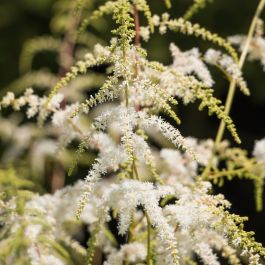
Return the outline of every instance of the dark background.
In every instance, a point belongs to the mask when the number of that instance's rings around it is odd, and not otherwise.
[[[49,22],[52,15],[52,5],[55,0],[0,0],[0,96],[2,88],[6,88],[8,84],[19,76],[18,69],[18,61],[23,43],[31,37],[49,34]],[[251,91],[251,97],[242,96],[238,91],[234,101],[231,115],[235,122],[242,141],[241,147],[251,151],[255,140],[265,137],[265,75],[259,62],[247,62],[244,67],[244,75]],[[222,36],[228,36],[246,33],[258,2],[257,0],[214,0],[214,4],[211,4],[200,13],[194,16],[193,21],[199,23],[210,30],[218,33]],[[246,228],[255,231],[257,239],[265,244],[265,231],[264,227],[265,211],[259,213],[255,212],[254,195],[254,188],[251,182],[244,180],[234,180],[220,189],[233,204],[232,210],[236,213],[249,216],[251,220],[247,223]],[[191,135],[200,138],[215,137],[219,122],[213,117],[208,117],[206,111],[197,112],[197,104],[187,106],[179,106],[180,116],[182,120],[181,130],[184,135]],[[148,50],[150,58],[159,60],[166,63],[170,63],[170,54],[167,49],[170,42],[174,42],[183,50],[198,46],[203,52],[209,47],[209,43],[198,40],[192,37],[187,37],[180,34],[170,33],[162,36],[155,34],[148,45],[143,44]],[[228,84],[221,74],[213,70],[216,82],[215,89],[215,95],[225,101]],[[170,12],[173,17],[181,16],[191,1],[185,0],[173,0],[174,4]],[[167,11],[162,0],[150,1],[153,13],[161,13]],[[104,37],[109,35],[110,29],[113,25],[110,21],[100,33]],[[44,59],[37,57],[33,65],[36,69],[42,66],[38,60]],[[226,134],[227,138],[232,141],[230,135]],[[265,11],[262,17],[265,18]]]

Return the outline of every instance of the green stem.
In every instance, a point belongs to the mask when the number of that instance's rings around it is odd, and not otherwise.
[[[123,75],[125,79],[126,83],[125,92],[125,104],[127,108],[128,106],[128,98],[129,84],[126,76],[126,72],[124,72]],[[126,59],[126,51],[124,47],[123,52],[123,57],[124,65],[125,65],[127,64]]]
[[[238,65],[241,70],[243,66],[244,65],[249,48],[254,34],[257,23],[262,11],[263,11],[265,4],[265,0],[260,0],[260,1],[253,18],[248,32],[247,38],[240,57]],[[211,168],[216,151],[223,137],[225,129],[225,122],[222,120],[220,123],[216,137],[213,152],[209,162],[202,174],[202,177],[205,177],[209,172]],[[230,113],[235,93],[236,83],[235,79],[231,80],[225,105],[225,110],[224,110],[227,115]]]
[[[128,237],[127,242],[128,244],[134,240],[134,225],[135,227],[134,219],[134,215],[132,215],[132,219],[129,229],[128,233]],[[129,265],[129,262],[127,258],[124,262],[124,265]]]
[[[265,4],[265,0],[261,0],[256,10],[255,14],[253,18],[250,26],[245,44],[240,57],[238,65],[241,70],[243,66],[246,59],[247,54],[254,34],[257,23]],[[230,83],[230,85],[225,105],[225,112],[228,116],[229,115],[234,97],[236,85],[236,81],[233,79]],[[221,141],[224,133],[225,127],[225,122],[221,121],[216,138],[215,143],[218,146]]]
[[[166,7],[169,9],[171,8],[171,1],[169,0],[164,0],[165,2]]]
[[[125,98],[126,104],[125,102],[127,108],[128,106],[128,93],[129,87],[128,80],[126,80],[125,96]]]
[[[139,180],[140,180],[140,179],[136,165],[135,160],[134,158],[133,163],[133,169],[135,173],[136,179]]]
[[[176,199],[176,196],[174,195],[168,195],[166,196],[161,200],[160,205],[162,207],[164,207],[170,200],[175,199]]]
[[[253,164],[243,167],[235,169],[230,170],[226,170],[211,174],[206,178],[209,180],[213,180],[217,178],[220,178],[225,177],[229,175],[238,175],[245,172],[249,172],[249,171],[260,167],[265,165],[265,163],[253,163]]]
[[[147,228],[147,253],[146,264],[148,265],[152,265],[151,250],[151,224],[150,219],[147,213],[146,212]]]

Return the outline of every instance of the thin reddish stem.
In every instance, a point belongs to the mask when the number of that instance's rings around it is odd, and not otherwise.
[[[140,28],[139,15],[138,10],[135,4],[134,7],[134,13],[135,29],[136,34],[135,37],[135,44],[136,46],[140,46]]]
[[[79,21],[79,17],[74,17],[72,21],[70,29],[66,33],[64,37],[64,39],[60,49],[60,53],[59,55],[60,59],[60,63],[59,76],[61,77],[65,75],[69,70],[73,63],[73,56],[75,45],[75,37],[76,29],[78,25]]]
[[[59,59],[59,69],[58,73],[59,77],[63,77],[69,70],[73,63],[74,59],[74,53],[76,37],[76,30],[78,26],[80,18],[81,17],[77,16],[72,18],[69,29],[65,34],[62,44],[60,48]],[[51,187],[51,191],[54,192],[59,189],[63,187],[65,183],[65,174],[64,169],[60,162],[58,161],[57,161],[53,168],[53,171],[51,177],[50,183]],[[60,103],[60,108],[63,109],[66,107],[66,103],[65,99]]]

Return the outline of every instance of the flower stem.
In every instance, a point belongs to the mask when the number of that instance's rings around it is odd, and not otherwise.
[[[238,64],[239,68],[242,69],[243,65],[244,65],[249,48],[254,34],[257,23],[262,11],[263,11],[265,4],[265,0],[260,0],[260,1],[253,18],[250,26],[245,44],[242,50],[242,51]],[[222,120],[220,123],[217,134],[215,140],[214,149],[212,155],[208,164],[202,174],[202,177],[205,177],[209,172],[211,168],[213,162],[214,156],[219,145],[222,140],[224,134],[225,128],[225,122]],[[225,105],[225,114],[229,115],[232,105],[235,93],[236,84],[236,80],[232,79],[234,80],[231,80],[229,88]]]
[[[263,11],[265,3],[265,0],[261,0],[257,8],[254,16],[251,23],[248,33],[247,38],[240,57],[238,65],[240,69],[241,68],[242,68],[245,62],[248,51],[253,37],[258,20],[262,11]],[[228,116],[229,115],[231,108],[235,92],[236,85],[236,81],[233,79],[230,83],[230,85],[226,101],[225,108],[225,112]],[[225,127],[225,123],[221,120],[220,124],[216,138],[215,143],[215,145],[219,145],[222,139],[224,133]]]
[[[133,6],[134,14],[135,30],[135,44],[136,46],[140,46],[140,30],[139,15],[138,10],[136,5]]]
[[[137,180],[141,180],[140,179],[136,165],[135,160],[134,158],[133,163],[132,167],[133,165],[133,169],[135,173],[135,175]]]
[[[125,95],[125,104],[127,108],[129,104],[128,102],[128,100],[129,94],[128,96],[129,87],[128,80],[126,80]]]
[[[148,265],[152,265],[151,250],[151,224],[150,219],[148,215],[148,213],[146,213],[147,227],[147,253],[146,264]]]

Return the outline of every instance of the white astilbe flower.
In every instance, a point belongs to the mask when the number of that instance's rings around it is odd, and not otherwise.
[[[127,159],[126,154],[121,145],[117,145],[114,141],[109,135],[105,133],[100,131],[101,132],[94,133],[92,137],[91,138],[90,143],[91,147],[95,148],[99,150],[99,158],[104,159],[106,163],[110,164],[111,162],[113,166],[109,168],[114,168],[114,170],[118,170],[118,164]],[[116,156],[112,157],[112,152],[115,152]],[[108,160],[112,160],[109,163]]]
[[[119,107],[115,107],[109,111],[108,111],[96,118],[93,127],[97,129],[105,130],[109,124],[117,123],[118,128],[121,135],[121,143],[128,156],[128,158],[132,160],[133,158],[134,146],[133,137],[134,133],[133,131],[136,126],[138,119],[138,114],[135,110],[134,108],[127,108],[123,106],[117,106]]]
[[[123,50],[119,47],[112,53],[111,60],[113,64],[113,70],[115,74],[115,76],[123,77],[125,79],[122,83],[122,84],[121,88],[127,86],[126,78],[128,80],[129,80],[133,77],[136,63],[138,58],[138,53],[136,49],[136,48],[131,46],[130,48],[126,49],[125,55]],[[126,57],[126,65],[122,64],[122,63],[125,59]]]
[[[39,213],[39,215],[41,215],[45,216],[45,221],[48,226],[48,223],[53,230],[54,228],[53,226],[56,222],[54,215],[57,205],[61,202],[57,199],[59,198],[54,197],[49,194],[47,194],[43,196],[34,196],[31,200],[26,203],[25,208],[28,211],[35,211]],[[33,215],[32,218],[34,217]]]
[[[14,110],[19,111],[22,106],[27,105],[27,109],[26,114],[29,119],[35,116],[38,112],[43,101],[43,99],[33,93],[33,90],[30,88],[28,88],[23,95],[17,98],[15,98],[15,96],[13,92],[7,92],[6,97],[5,95],[0,103],[0,107],[7,107],[12,106]]]
[[[41,231],[42,230],[42,226],[39,224],[29,224],[31,225],[27,226],[24,234],[26,238],[27,237],[30,241],[32,241],[36,240],[37,237]]]
[[[159,236],[162,242],[166,245],[168,250],[171,254],[176,265],[178,258],[177,243],[174,237],[174,232],[173,227],[170,226],[163,214],[162,208],[159,205],[159,200],[167,195],[172,194],[173,190],[170,186],[158,186],[156,189],[153,184],[147,182],[145,183],[140,181],[132,180],[127,180],[117,184],[113,184],[108,192],[104,196],[104,205],[107,205],[112,208],[118,210],[119,214],[119,233],[123,235],[128,231],[131,220],[131,214],[135,211],[136,207],[142,205],[146,213],[149,217],[151,223],[157,230]]]
[[[36,246],[32,246],[28,249],[27,253],[30,259],[30,265],[51,265],[49,264],[58,265],[64,265],[67,264],[60,259],[53,255],[50,255],[40,254],[40,251],[38,247]]]
[[[3,97],[1,103],[1,104],[3,107],[7,107],[11,105],[14,101],[15,100],[15,96],[13,92],[7,92],[6,96]]]
[[[175,189],[176,195],[178,199],[175,204],[167,205],[164,209],[166,215],[169,219],[171,223],[179,224],[180,228],[184,231],[190,232],[198,229],[202,229],[215,226],[221,220],[221,216],[215,215],[212,210],[222,205],[226,208],[231,205],[226,201],[222,195],[217,195],[215,196],[207,194],[208,190],[211,188],[211,184],[208,182],[201,182],[196,184],[196,188],[192,186],[189,188],[184,186],[179,183],[173,186]]]
[[[196,194],[192,195],[186,194],[187,195],[182,195],[176,203],[177,204],[166,206],[164,211],[167,216],[171,216],[173,224],[175,221],[179,224],[182,230],[187,230],[187,232],[191,232],[194,229],[203,228],[213,224],[219,221],[219,218],[211,213],[208,205],[202,203],[201,200],[209,201],[215,198],[204,196],[200,196]]]
[[[132,138],[134,143],[135,155],[139,161],[148,163],[149,160],[153,165],[154,161],[154,160],[152,152],[149,145],[148,144],[142,136],[135,134],[133,134]]]
[[[146,164],[149,168],[151,172],[153,178],[160,183],[161,183],[161,181],[160,177],[157,172],[155,160],[155,158],[150,147],[143,137],[135,134],[134,133],[132,137],[134,150],[135,157],[141,162]]]
[[[60,259],[59,259],[56,257],[52,255],[44,255],[42,259],[42,263],[40,264],[47,265],[51,265],[49,264],[58,265],[63,265],[66,263],[64,262]]]
[[[160,155],[163,160],[165,164],[167,169],[163,175],[164,180],[165,179],[166,183],[170,185],[176,183],[176,181],[181,183],[184,184],[188,184],[194,182],[193,178],[196,176],[198,167],[197,162],[193,160],[190,156],[186,156],[185,154],[181,154],[178,150],[168,149],[165,148],[160,151]]]
[[[71,115],[75,110],[78,106],[78,104],[70,104],[72,105],[67,105],[65,109],[61,109],[56,111],[53,115],[52,117],[52,121],[53,125],[59,127],[63,127],[68,123],[68,119],[70,119]],[[72,118],[71,117],[71,122],[76,123],[76,122],[78,118],[76,117]]]
[[[34,93],[32,88],[28,88],[22,96],[15,98],[14,92],[8,92],[6,96],[2,100],[0,103],[0,107],[5,107],[12,106],[15,111],[19,111],[23,106],[27,106],[26,113],[28,119],[35,117],[38,113],[38,122],[42,125],[50,113],[53,113],[52,117],[52,121],[53,125],[66,128],[66,121],[77,106],[77,103],[66,107],[64,110],[60,109],[60,106],[64,98],[63,94],[59,93],[54,96],[47,104],[47,97],[40,97]],[[66,131],[69,136],[73,130],[69,130],[69,128]],[[76,119],[72,119],[72,122],[75,123]],[[66,137],[69,138],[70,136]],[[65,135],[62,136],[65,137]]]
[[[5,148],[1,157],[1,162],[5,165],[10,165],[24,153],[27,148],[32,145],[33,141],[39,134],[39,130],[32,124],[25,124],[21,125],[19,120],[16,119],[16,116],[12,117],[6,118],[0,118],[1,129],[0,132],[1,141],[4,143],[8,143],[9,148]]]
[[[63,109],[56,110],[52,116],[52,125],[61,130],[60,133],[58,141],[58,150],[60,150],[66,147],[72,140],[78,136],[83,137],[82,133],[80,133],[80,130],[75,130],[78,126],[78,120],[79,122],[78,116],[71,118],[72,113],[77,109],[79,105],[80,104],[76,103],[74,104],[68,105]]]
[[[150,107],[154,105],[155,104],[158,110],[161,108],[159,100],[167,96],[165,92],[163,95],[159,92],[160,87],[144,75],[142,75],[140,79],[140,77],[134,79],[132,84],[129,89],[129,96],[130,94],[129,100],[130,104],[134,105],[135,106]]]
[[[64,95],[60,93],[57,93],[57,94],[52,97],[52,98],[48,103],[48,109],[53,110],[59,109],[60,107],[60,105],[64,99]]]
[[[19,233],[21,229],[24,229],[24,235],[27,241],[27,245],[25,247],[25,255],[30,260],[30,264],[35,265],[48,265],[52,264],[65,265],[65,259],[61,254],[57,247],[55,248],[52,246],[64,243],[71,249],[83,256],[87,255],[85,249],[75,239],[71,238],[71,233],[67,229],[67,224],[76,222],[74,214],[77,208],[77,201],[84,185],[84,181],[79,181],[73,186],[69,186],[57,191],[53,194],[46,194],[42,196],[37,195],[32,197],[25,205],[24,211],[22,215],[12,214],[6,225],[11,225],[11,236],[15,237]],[[103,222],[107,221],[108,214],[105,211],[102,215],[102,209],[97,207],[100,202],[99,198],[105,193],[105,189],[109,186],[108,181],[103,181],[95,187],[94,192],[84,210],[81,217],[82,222],[89,225],[90,232],[93,231],[93,225],[102,217]],[[105,237],[104,246],[107,246],[108,239]],[[108,251],[113,251],[113,247],[112,248]],[[60,249],[64,249],[62,245]]]
[[[206,86],[211,87],[214,83],[214,82],[209,71],[206,66],[201,59],[201,55],[198,49],[196,48],[183,52],[174,44],[172,42],[170,45],[170,49],[173,59],[173,63],[171,67],[173,69],[178,72],[186,75],[195,74]]]
[[[224,209],[230,207],[230,203],[224,199],[222,195],[218,195],[214,196],[207,193],[211,185],[207,182],[201,182],[196,184],[196,186],[188,186],[186,187],[179,184],[174,186],[177,200],[174,204],[167,205],[163,210],[164,214],[171,225],[176,227],[174,233],[177,240],[180,256],[180,260],[192,259],[193,255],[192,253],[197,253],[201,258],[205,264],[219,264],[216,256],[213,251],[217,251],[233,265],[239,265],[240,262],[236,255],[236,250],[231,246],[229,244],[227,237],[227,224],[222,221],[225,215],[225,213],[217,209]],[[158,264],[172,264],[167,261],[168,255],[164,253],[163,246],[159,245],[157,250],[158,256]],[[251,254],[249,250],[246,250],[246,253]],[[242,238],[238,238],[239,243]]]
[[[104,263],[104,265],[123,265],[125,260],[131,263],[133,263],[138,262],[136,263],[143,262],[145,259],[147,254],[146,247],[146,246],[140,243],[132,243],[123,245],[119,251],[112,253],[108,256],[108,258]]]
[[[193,149],[196,154],[197,161],[200,165],[207,166],[211,158],[213,151],[214,145],[214,141],[211,139],[202,140],[198,140],[196,139],[191,137],[187,137],[186,140],[187,144]],[[217,161],[215,157],[212,162],[214,166],[215,165],[217,164]]]
[[[196,252],[200,257],[204,263],[204,264],[209,265],[219,265],[220,263],[218,262],[216,254],[213,253],[213,251],[207,243],[203,242],[201,243],[199,243],[194,246],[194,249]]]
[[[110,56],[111,54],[109,49],[107,48],[109,47],[105,47],[98,43],[94,46],[94,51],[95,57],[99,57],[106,58]]]
[[[121,134],[122,132],[121,140],[120,140],[122,145],[128,156],[128,159],[132,161],[134,158],[134,154],[133,141],[132,139],[135,119],[130,119],[130,118],[127,114],[127,112],[125,112],[123,116],[121,113],[121,116],[123,119],[121,123],[119,124],[120,126]]]
[[[31,199],[26,205],[26,209],[37,211],[46,216],[47,219],[51,225],[56,226],[57,233],[55,234],[59,235],[63,230],[63,224],[69,222],[74,221],[75,217],[74,215],[78,208],[77,204],[81,193],[84,187],[84,181],[78,181],[75,185],[66,187],[60,190],[56,191],[53,195],[49,194],[46,194],[42,196],[36,196]],[[109,181],[101,181],[99,185],[95,185],[93,196],[91,195],[89,199],[89,203],[85,207],[82,213],[81,217],[81,221],[87,224],[92,224],[99,220],[98,218],[96,206],[99,201],[99,199],[108,187],[109,185]]]
[[[162,14],[161,18],[161,22],[159,24],[159,33],[162,35],[166,33],[167,31],[167,26],[165,22],[167,22],[169,19],[170,15],[166,12]],[[158,18],[157,20],[159,21]]]
[[[127,108],[123,106],[118,106],[106,111],[102,114],[98,116],[95,120],[93,124],[93,127],[98,130],[104,130],[108,127],[107,126],[114,122],[116,122],[119,124],[120,128],[121,131],[125,130],[126,131],[127,126],[130,126],[131,130],[136,126],[137,118],[138,116],[134,108],[130,107]]]
[[[28,108],[26,114],[27,112],[27,117],[30,118],[34,117],[38,112],[39,111],[39,107],[41,102],[40,98],[38,96],[31,94],[33,95],[29,95],[27,99],[26,98],[29,107]]]
[[[150,36],[150,32],[149,27],[145,27],[141,26],[140,29],[140,36],[141,36],[143,40],[147,42],[149,40]]]
[[[23,215],[17,216],[18,220],[15,221],[18,225],[14,231],[16,234],[16,230],[20,229],[19,225],[24,224],[25,227],[24,234],[28,241],[28,247],[26,251],[31,265],[37,265],[41,264],[45,265],[52,264],[59,265],[63,265],[66,263],[59,256],[56,249],[54,249],[50,246],[56,241],[56,221],[55,216],[52,214],[55,210],[56,204],[54,204],[57,200],[50,195],[46,195],[42,197],[36,196],[26,203]]]
[[[194,101],[195,99],[194,93],[193,92],[187,84],[182,84],[181,80],[177,79],[176,76],[173,75],[170,68],[169,68],[160,75],[160,85],[162,89],[163,90],[167,91],[170,95],[175,96],[182,99],[184,104],[187,104]]]
[[[77,210],[78,206],[78,202],[80,194],[83,190],[84,186],[84,181],[78,181],[75,185],[66,187],[56,192],[53,197],[57,198],[58,202],[56,212],[52,213],[56,216],[57,226],[61,225],[65,222],[71,221],[75,218],[75,214]],[[92,196],[90,196],[89,201],[86,205],[80,217],[81,221],[86,224],[92,224],[98,221],[97,211],[96,207],[99,198],[104,191],[107,186],[107,182],[102,181],[100,185],[96,185]]]
[[[263,67],[263,71],[265,71],[265,41],[264,37],[258,35],[251,39],[250,46],[248,50],[248,54],[247,59],[250,61],[258,60],[261,64]],[[247,37],[243,35],[236,35],[228,38],[231,43],[237,45],[241,51],[245,45]]]
[[[234,62],[233,58],[219,51],[212,49],[208,49],[204,56],[204,59],[207,63],[215,65],[218,67],[231,78],[235,80],[240,89],[244,94],[249,95],[250,93],[246,83],[242,76],[242,73],[238,65]]]
[[[253,152],[253,156],[256,158],[258,162],[264,163],[265,161],[265,138],[262,139],[257,141],[256,140]]]
[[[262,265],[261,260],[260,262],[260,257],[259,255],[254,253],[253,248],[250,253],[249,260],[249,265]]]
[[[195,217],[196,213],[201,212],[203,212],[196,209],[196,205],[191,204],[193,205],[183,204],[184,205],[179,204],[179,205],[168,206],[164,209],[164,213],[166,217],[167,215],[168,220],[172,226],[177,226],[179,230],[180,229],[181,229],[181,233],[188,234],[189,234],[192,229],[191,227],[197,228],[201,226],[200,225],[196,226],[196,222],[200,221],[199,217]],[[200,217],[202,218],[207,215],[205,213],[203,217]],[[196,212],[192,211],[196,210]],[[179,244],[181,245],[183,242]],[[180,216],[183,215],[182,217]]]
[[[202,84],[206,86],[211,87],[214,82],[209,71],[204,63],[200,57],[201,56],[197,48],[185,52],[181,52],[178,47],[171,43],[170,47],[172,54],[174,60],[172,65],[167,66],[163,72],[157,72],[156,70],[152,69],[145,70],[146,74],[153,78],[158,79],[158,81],[162,91],[166,91],[170,95],[174,97],[176,96],[182,100],[184,104],[188,104],[195,101],[196,97],[192,88],[191,87],[191,80],[186,78],[194,74],[200,79]]]
[[[174,127],[170,124],[158,116],[153,115],[147,116],[144,112],[140,112],[142,113],[139,113],[140,119],[140,125],[144,128],[148,129],[152,128],[156,129],[161,132],[164,136],[166,138],[170,141],[178,148],[180,148],[186,151],[195,159],[195,155],[193,151],[189,147],[186,143],[186,141],[184,137],[180,134],[179,130]]]
[[[159,26],[160,22],[160,16],[159,16],[155,14],[154,16],[153,14],[152,21],[154,25],[155,26]]]
[[[178,243],[179,255],[180,262],[185,262],[192,261],[194,253],[197,253],[202,259],[205,264],[218,264],[218,262],[215,254],[213,254],[213,250],[222,251],[222,256],[226,258],[234,264],[238,265],[239,262],[235,255],[235,250],[230,247],[225,239],[226,237],[226,227],[221,230],[217,229],[215,230],[217,223],[221,222],[222,217],[215,214],[214,209],[220,205],[226,207],[230,205],[224,200],[222,196],[215,196],[207,195],[210,186],[209,182],[197,183],[196,186],[184,186],[178,183],[174,187],[177,200],[176,200],[175,204],[169,204],[163,208],[163,213],[171,226],[175,227],[174,235]],[[157,247],[157,264],[173,264],[169,259],[169,255],[165,250],[163,245],[160,242]]]
[[[80,218],[82,212],[95,185],[101,177],[101,176],[105,174],[109,171],[115,171],[119,168],[119,164],[125,162],[127,159],[126,153],[122,150],[120,146],[116,146],[112,140],[106,135],[102,133],[94,136],[94,142],[96,142],[98,147],[100,150],[99,156],[96,160],[85,179],[85,184],[83,188],[83,192],[78,203],[77,217]]]
[[[32,144],[31,143],[32,147],[30,151],[30,161],[33,172],[37,175],[38,174],[43,174],[45,170],[45,166],[46,158],[49,156],[54,156],[56,152],[57,148],[57,142],[54,140],[48,139],[45,139],[37,141],[36,142]]]
[[[88,201],[92,191],[93,191],[95,185],[98,181],[102,175],[106,173],[109,165],[107,164],[106,166],[104,163],[101,159],[97,159],[95,163],[93,165],[85,179],[85,184],[83,188],[83,192],[78,203],[78,208],[76,214],[77,218],[79,219],[85,206]]]
[[[19,111],[21,108],[22,107],[27,103],[26,100],[27,99],[23,96],[22,96],[18,98],[14,101],[13,102],[13,109],[17,111]]]
[[[118,184],[113,184],[107,194],[104,195],[104,200],[108,205],[114,209],[118,209],[120,214],[119,219],[119,233],[123,235],[127,232],[131,221],[131,214],[136,208],[138,206],[142,205],[149,214],[149,210],[153,207],[155,212],[154,217],[156,213],[155,222],[158,222],[160,214],[162,214],[161,209],[158,205],[159,199],[173,192],[173,189],[168,186],[160,186],[156,189],[152,183],[133,180],[126,180]]]
[[[132,108],[126,108],[122,106],[119,106],[100,116],[96,119],[93,125],[94,128],[104,130],[110,121],[118,123],[122,135],[121,140],[122,145],[127,154],[128,158],[126,155],[120,148],[115,148],[115,144],[111,143],[110,139],[106,142],[107,137],[103,138],[101,137],[96,140],[97,145],[101,145],[101,140],[106,139],[102,143],[104,144],[108,143],[107,146],[100,147],[101,152],[93,165],[91,170],[86,178],[86,184],[84,188],[84,192],[81,197],[78,209],[77,216],[80,216],[81,212],[84,207],[89,196],[93,189],[94,185],[99,179],[99,178],[109,170],[115,171],[119,168],[119,164],[126,161],[126,158],[132,160],[133,158],[134,147],[133,136],[134,135],[133,130],[137,123],[138,117],[138,113]],[[146,152],[145,158],[148,159],[148,164],[152,163],[151,153],[147,154],[147,150]],[[171,135],[171,139],[175,138]],[[180,137],[179,140],[183,140]]]
[[[222,235],[215,231],[207,229],[203,229],[201,230],[196,232],[196,238],[198,242],[206,242],[210,245],[209,246],[221,253],[222,257],[226,258],[228,260],[230,264],[235,265],[239,265],[241,264],[239,259],[237,256],[237,250],[230,246],[227,238],[222,236]]]

